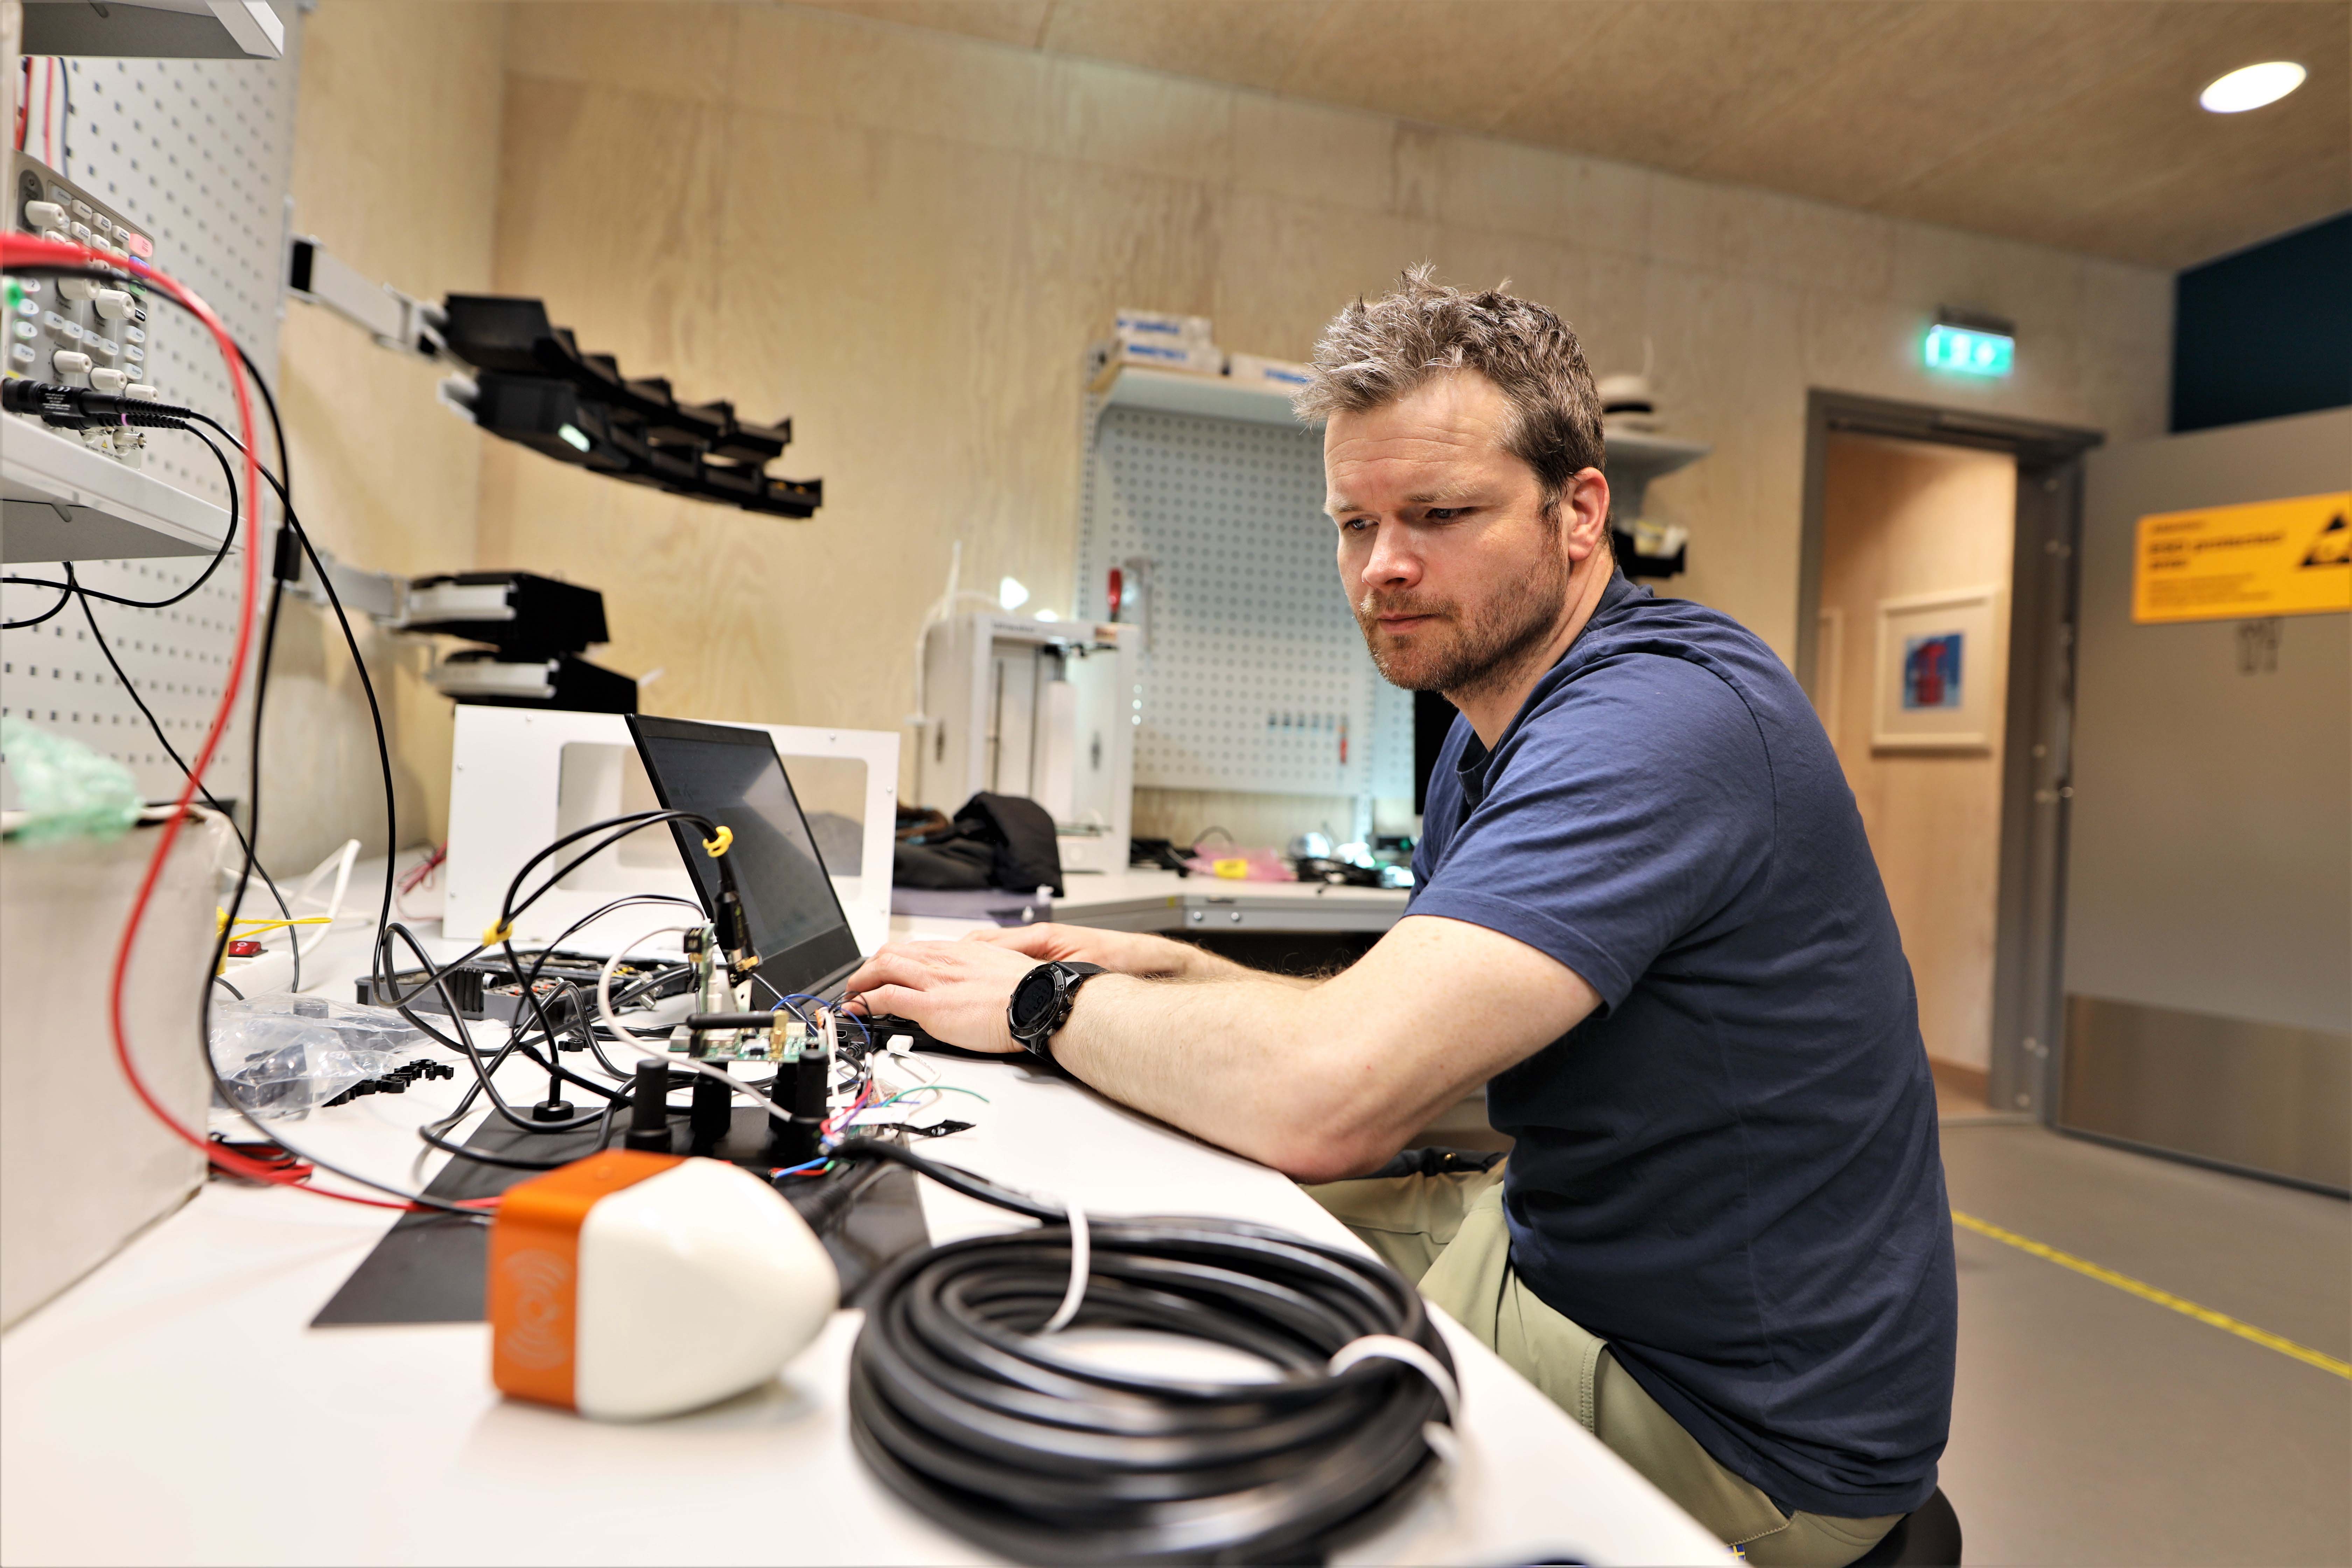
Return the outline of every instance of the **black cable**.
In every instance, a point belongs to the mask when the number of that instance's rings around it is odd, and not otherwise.
[[[255,458],[257,469],[278,494],[283,510],[282,527],[291,529],[320,584],[341,630],[368,705],[378,755],[386,826],[386,863],[377,925],[379,932],[390,922],[397,877],[396,862],[400,848],[396,797],[387,735],[380,702],[353,628],[325,567],[292,507],[285,486]]]
[[[278,456],[278,489],[290,509],[291,486],[290,454],[281,416],[267,379],[241,343],[236,346],[240,362],[261,395],[272,431],[274,447]]]
[[[261,787],[260,746],[269,672],[285,584],[283,577],[273,577],[256,674],[248,756],[252,776],[247,801],[248,827],[236,885],[229,908],[240,907],[257,868]],[[293,1146],[284,1138],[247,1113],[246,1119],[264,1139],[275,1143],[295,1158],[355,1184],[417,1205],[461,1215],[480,1224],[488,1221],[482,1213],[359,1174]],[[359,659],[356,640],[330,584],[325,584],[330,599],[342,626],[375,720],[380,759],[383,766],[388,818],[392,810],[389,755],[379,708],[363,661]],[[216,1092],[226,1105],[238,1106],[219,1069],[211,1047],[211,1016],[215,987],[207,983],[203,988],[199,1012],[199,1047]],[[110,280],[125,275],[120,271],[83,265],[30,264],[10,268],[24,275],[89,276]],[[221,549],[198,579],[173,599],[152,604],[121,600],[101,594],[98,597],[148,609],[175,602],[200,586],[228,552],[229,538],[226,536]],[[224,923],[215,943],[207,972],[217,974],[234,926]],[[232,477],[229,487],[232,533],[238,520],[238,489]],[[309,550],[297,519],[288,508],[286,523]],[[284,497],[284,488],[256,461],[256,468]],[[153,421],[158,426],[186,428],[184,424]],[[208,440],[205,444],[226,467],[226,459]],[[396,855],[396,832],[387,858]],[[179,300],[163,292],[160,295],[181,308]],[[232,434],[229,439],[242,449],[245,444]],[[240,350],[240,358],[250,366],[250,358]],[[314,553],[313,562],[324,583],[324,570],[318,567]],[[391,880],[388,863],[387,888]]]
[[[853,1442],[865,1461],[902,1500],[986,1549],[1027,1563],[1319,1562],[1331,1546],[1379,1526],[1403,1506],[1440,1464],[1426,1426],[1450,1418],[1445,1399],[1421,1371],[1387,1357],[1368,1357],[1333,1375],[1328,1364],[1349,1343],[1376,1334],[1410,1340],[1452,1374],[1452,1360],[1412,1284],[1377,1260],[1267,1228],[1217,1219],[1149,1217],[1089,1221],[1089,1269],[1076,1325],[1153,1331],[1220,1343],[1273,1364],[1276,1380],[1223,1383],[1114,1371],[1060,1350],[1039,1331],[1064,1297],[1073,1263],[1067,1225],[968,1239],[902,1257],[868,1287],[849,1389]],[[886,1158],[941,1180],[949,1171],[896,1146],[856,1138],[835,1147],[835,1159]],[[955,1188],[1033,1215],[1047,1206],[956,1172]]]
[[[465,1112],[462,1109],[449,1116],[419,1127],[418,1137],[430,1147],[468,1161],[501,1168],[527,1171],[544,1171],[559,1169],[588,1155],[576,1155],[560,1160],[531,1160],[493,1153],[449,1142],[444,1135]],[[589,1153],[602,1152],[609,1144],[614,1115],[625,1100],[616,1099],[606,1106],[600,1116],[597,1142]]]
[[[139,692],[100,629],[89,599],[82,597],[79,603],[91,637],[128,696],[148,723],[159,744],[185,777],[194,778],[192,769],[172,743],[157,718]],[[289,938],[293,971],[289,991],[300,992],[301,952],[299,937],[292,930],[290,906],[267,868],[257,867],[283,918],[289,921]],[[224,818],[237,840],[241,852],[249,848],[245,835],[231,814],[202,780],[196,780],[196,788],[205,804]],[[80,592],[72,562],[62,563],[68,584],[77,595]]]
[[[263,1139],[277,1145],[297,1160],[358,1184],[417,1205],[457,1215],[482,1224],[489,1217],[478,1211],[362,1175],[299,1148],[243,1109],[220,1070],[211,1047],[212,1006],[215,987],[205,985],[199,1010],[200,1041],[204,1060],[221,1102],[237,1110]],[[257,669],[248,760],[254,776],[247,802],[249,833],[230,908],[240,908],[257,865],[256,849],[259,834],[261,717],[266,704],[267,687],[285,583],[273,579]],[[215,938],[207,972],[218,973],[233,927],[225,923]]]
[[[224,453],[210,439],[184,425],[151,426],[179,429],[203,442],[223,468],[229,494],[228,522],[220,544],[199,575],[169,597],[152,601],[133,599],[83,586],[78,587],[48,579],[9,575],[0,578],[0,584],[60,589],[68,596],[76,593],[129,608],[157,609],[178,604],[202,588],[230,552],[238,535],[240,521],[240,503],[233,469]],[[57,612],[56,608],[31,621],[6,623],[4,630],[38,623]]]
[[[404,924],[393,923],[379,931],[374,965],[380,1005],[384,998],[405,1020],[436,1041],[466,1056],[477,1077],[449,1117],[418,1129],[420,1137],[433,1147],[449,1149],[432,1130],[455,1124],[487,1090],[498,1115],[513,1126],[537,1132],[576,1131],[594,1117],[595,1112],[566,1121],[544,1122],[516,1113],[490,1083],[491,1075],[518,1050],[561,1079],[615,1102],[624,1098],[564,1068],[558,1058],[543,1058],[530,1047],[520,1004],[506,1043],[485,1062],[445,982],[447,973],[488,950],[483,943],[445,964],[436,965],[415,934]],[[504,942],[509,967],[522,995],[531,999],[531,1009],[551,1050],[558,1047],[558,1034],[536,998],[536,984],[545,963],[562,942],[584,926],[618,910],[649,902],[675,902],[698,910],[700,906],[674,895],[633,894],[610,901],[579,919],[540,952],[526,973],[509,942]],[[631,1078],[610,1062],[597,1042],[584,996],[567,983],[572,1014],[582,1024],[583,1039],[604,1070],[619,1081]],[[420,963],[425,979],[410,990],[401,992],[389,944],[396,934]],[[412,1004],[427,990],[437,990],[459,1038],[451,1039],[420,1016]],[[646,987],[667,980],[666,973],[645,977]],[[581,830],[589,834],[611,824],[597,823]],[[625,988],[619,1001],[629,1000],[635,988]],[[515,912],[547,890],[550,882]],[[635,829],[634,825],[614,837],[614,841]]]
[[[511,970],[520,974],[511,942],[513,921],[577,868],[631,834],[658,823],[682,821],[695,824],[715,838],[721,833],[719,825],[698,813],[662,809],[625,814],[590,824],[555,840],[532,855],[515,873],[501,900],[498,921],[484,941],[497,940],[505,950]],[[532,869],[585,837],[615,826],[620,829],[548,876],[527,898],[515,901],[523,881]],[[748,932],[743,930],[741,908],[730,863],[724,855],[716,857],[722,908],[732,910],[737,930],[731,942],[722,935],[722,946],[748,945]],[[537,1016],[542,1033],[552,1038],[554,1032],[534,991],[525,990],[523,1000]]]
[[[68,585],[8,576],[0,578],[0,583],[58,587],[61,590],[58,600],[48,608],[38,615],[16,621],[0,621],[0,630],[17,629],[40,625],[59,614],[75,597],[74,590]]]
[[[681,905],[699,912],[699,903],[677,895],[653,893],[635,893],[613,900],[574,921],[539,952],[527,975],[517,973],[517,983],[527,992],[534,989],[547,962],[560,951],[563,943],[588,925],[627,908],[659,902]],[[626,1079],[633,1075],[614,1069],[607,1062],[606,1069],[618,1079]],[[589,1037],[592,1049],[593,1043],[593,1030]],[[505,944],[511,955],[511,942]]]
[[[263,1139],[278,1145],[297,1160],[352,1182],[418,1205],[457,1215],[482,1224],[488,1220],[482,1213],[359,1174],[296,1147],[277,1131],[265,1126],[242,1107],[221,1072],[211,1047],[211,1019],[215,987],[204,987],[199,1018],[204,1058],[220,1101],[238,1110]],[[228,907],[240,907],[257,865],[256,848],[259,834],[261,716],[266,704],[268,680],[285,584],[281,579],[273,580],[257,668],[249,758],[253,777],[247,803],[251,836],[247,839],[237,883]],[[234,926],[225,923],[216,937],[208,969],[217,973]]]
[[[655,809],[624,814],[586,825],[548,844],[530,857],[512,877],[499,907],[499,927],[510,926],[513,921],[573,871],[635,832],[659,824],[680,820],[697,826],[715,837],[719,831],[719,825],[704,815],[682,810]],[[523,881],[532,869],[585,837],[611,828],[620,829],[551,874],[527,897],[516,901]],[[725,856],[716,858],[722,884],[731,886],[731,868]]]
[[[224,976],[215,974],[213,978],[215,984],[228,990],[234,998],[242,1002],[246,999],[242,992]]]
[[[495,1068],[517,1049],[546,1067],[551,1065],[530,1049],[520,1026],[510,1032],[509,1040],[494,1058],[486,1061],[474,1043],[444,979],[447,967],[436,969],[418,938],[404,925],[396,923],[385,929],[385,942],[379,944],[380,950],[388,946],[389,938],[395,934],[405,942],[430,976],[428,984],[439,989],[456,1024],[462,1048],[475,1069],[477,1082],[460,1101],[459,1112],[469,1108],[477,1089],[487,1094],[497,1111],[513,1125],[536,1131],[561,1132],[578,1131],[596,1120],[598,1111],[559,1121],[538,1121],[516,1110],[504,1100],[491,1078]],[[610,1092],[554,1067],[550,1070],[600,1094]],[[423,1026],[408,1008],[399,1010],[411,1024]]]

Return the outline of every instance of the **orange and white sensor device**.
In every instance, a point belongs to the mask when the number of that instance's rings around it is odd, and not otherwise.
[[[492,1329],[492,1381],[507,1395],[569,1408],[599,1420],[644,1420],[691,1410],[765,1383],[817,1335],[839,1301],[839,1278],[821,1242],[781,1194],[750,1172],[717,1160],[609,1150],[514,1186],[504,1195],[489,1236],[487,1315]]]

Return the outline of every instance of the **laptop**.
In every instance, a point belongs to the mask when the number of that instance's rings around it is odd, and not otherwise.
[[[761,962],[752,977],[754,1005],[764,1008],[787,996],[810,996],[832,1004],[864,958],[772,738],[765,731],[632,714],[626,721],[656,796],[663,808],[694,812],[732,830],[730,856],[752,943]],[[715,920],[719,882],[714,860],[702,849],[703,830],[675,820],[668,825],[707,915]],[[917,1026],[899,1018],[873,1019],[876,1037],[906,1033],[920,1047],[935,1045]]]

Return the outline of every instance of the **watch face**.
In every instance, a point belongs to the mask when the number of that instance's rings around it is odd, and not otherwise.
[[[1026,1034],[1041,1026],[1050,1018],[1058,993],[1055,973],[1048,967],[1039,967],[1029,973],[1017,986],[1013,997],[1010,1011],[1011,1023],[1016,1034]]]

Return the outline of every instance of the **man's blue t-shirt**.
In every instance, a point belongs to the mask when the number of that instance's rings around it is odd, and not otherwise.
[[[1728,617],[1687,602],[1663,600],[1617,577],[1569,652],[1544,676],[1492,752],[1457,719],[1430,780],[1411,913],[1462,920],[1506,933],[1556,958],[1595,988],[1602,1006],[1573,1030],[1489,1084],[1489,1119],[1514,1140],[1505,1198],[1514,1266],[1540,1299],[1608,1342],[1622,1366],[1717,1459],[1787,1509],[1858,1518],[1909,1511],[1930,1495],[1948,1433],[1954,1374],[1957,1284],[1933,1095],[1908,964],[1852,794],[1810,702],[1770,649]]]

